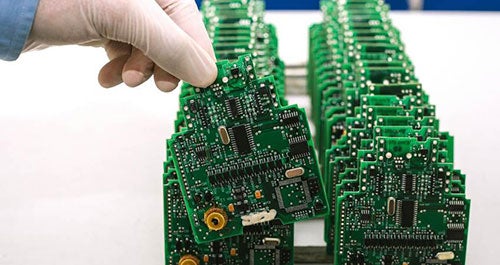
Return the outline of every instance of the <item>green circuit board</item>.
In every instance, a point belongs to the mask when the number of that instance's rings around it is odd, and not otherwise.
[[[334,256],[334,264],[430,265],[435,264],[461,265],[465,264],[470,202],[465,196],[465,176],[453,167],[453,137],[439,129],[439,121],[435,115],[435,107],[429,103],[429,99],[415,75],[413,65],[406,53],[398,31],[393,25],[388,15],[389,7],[380,0],[347,0],[343,1],[323,0],[321,4],[324,20],[310,28],[310,51],[308,69],[308,90],[312,106],[312,121],[316,128],[315,140],[331,210],[325,221],[325,239],[329,253]]]
[[[286,225],[328,213],[328,208],[305,111],[295,106],[282,106],[279,101],[273,76],[258,78],[250,55],[243,55],[236,61],[221,61],[217,64],[219,74],[215,83],[206,89],[194,88],[195,94],[181,99],[181,106],[187,129],[172,136],[168,143],[170,153],[173,159],[196,241],[202,243],[243,234],[243,227],[277,219]]]
[[[282,225],[281,223],[274,221],[251,226],[245,227],[243,235],[203,244],[199,244],[195,241],[185,206],[181,203],[183,199],[179,184],[175,176],[171,176],[170,174],[165,174],[164,181],[165,207],[169,210],[165,212],[166,250],[166,264],[170,264],[174,265],[181,264],[195,264],[218,265],[222,264],[233,265],[293,265],[293,225]]]
[[[297,159],[307,160],[304,156],[291,161],[286,158],[287,154],[262,156],[269,145],[284,151],[289,142],[284,142],[286,135],[274,133],[268,126],[281,125],[271,119],[278,118],[283,122],[305,122],[305,114],[295,106],[289,107],[285,98],[284,65],[278,55],[278,47],[275,27],[264,22],[264,2],[259,0],[212,0],[203,2],[202,13],[206,27],[215,49],[219,69],[218,90],[196,88],[187,84],[182,85],[179,99],[181,108],[178,112],[174,127],[177,134],[172,138],[180,137],[198,143],[185,153],[176,151],[175,140],[167,141],[167,158],[164,164],[164,179],[166,264],[177,265],[240,264],[285,265],[294,264],[293,249],[293,224],[284,224],[277,218],[268,221],[259,219],[264,215],[254,215],[250,221],[257,224],[244,226],[240,215],[261,207],[262,212],[279,206],[278,197],[272,197],[273,190],[265,188],[277,183],[261,183],[276,176],[275,182],[285,176],[285,167],[295,163]],[[177,158],[187,165],[195,166],[202,165],[206,171],[210,163],[218,166],[211,168],[223,168],[227,164],[229,170],[210,175],[199,171],[194,175],[208,181],[205,186],[193,187],[198,193],[182,193],[183,176],[175,165]],[[326,201],[325,194],[315,195],[316,183],[321,183],[316,159],[311,152],[309,168],[303,168],[307,171],[296,179],[309,178],[312,186],[302,191]],[[207,210],[219,221],[231,221],[231,227],[216,232],[210,230],[204,221]],[[308,128],[299,126],[296,130],[290,130],[291,123],[282,132],[293,135],[307,132],[307,149],[313,150]],[[190,219],[194,215],[185,208],[191,204],[202,215],[196,216],[194,227]],[[274,141],[266,136],[279,136],[282,141]],[[247,128],[262,129],[249,135]],[[191,151],[191,162],[183,156]],[[320,210],[313,209],[319,214],[327,211],[326,207]],[[205,140],[192,138],[194,132]],[[198,237],[210,242],[200,243]],[[246,142],[252,146],[249,154]],[[303,187],[297,187],[299,197]],[[179,144],[185,148],[186,143],[182,140]],[[245,160],[250,162],[246,164],[237,163]],[[286,113],[291,113],[293,117],[288,117]],[[271,152],[280,153],[271,148]],[[215,118],[214,113],[221,114]],[[289,199],[281,197],[285,201]]]

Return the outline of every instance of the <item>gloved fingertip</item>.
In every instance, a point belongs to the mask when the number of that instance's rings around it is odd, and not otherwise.
[[[164,92],[170,92],[174,90],[178,85],[179,81],[175,82],[163,80],[156,80],[155,83],[159,90],[163,91]]]
[[[218,71],[215,62],[213,62],[205,65],[203,70],[199,72],[199,77],[201,78],[194,83],[191,83],[195,86],[205,88],[213,84],[217,77],[218,73]]]
[[[144,73],[140,72],[141,71],[130,70],[122,73],[122,77],[123,81],[127,86],[132,87],[136,87],[143,83],[147,80],[147,78]]]
[[[98,75],[98,80],[101,86],[105,88],[110,88],[120,84],[123,82],[121,69],[122,69],[128,57],[129,56],[121,56],[123,57],[116,58],[112,60],[102,67]]]
[[[121,78],[112,78],[108,76],[106,76],[100,73],[98,77],[98,81],[99,83],[102,87],[107,89],[118,85],[122,83],[123,81],[122,82]]]

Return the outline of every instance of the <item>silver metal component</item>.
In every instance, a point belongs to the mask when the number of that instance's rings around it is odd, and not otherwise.
[[[218,129],[219,134],[222,142],[223,144],[228,145],[230,142],[230,137],[227,128],[224,126],[220,126]]]
[[[447,251],[443,252],[439,252],[436,254],[436,258],[439,260],[451,260],[455,258],[455,256],[454,252],[450,251]]]
[[[267,237],[263,239],[263,243],[266,245],[271,245],[275,246],[280,245],[281,241],[279,238],[275,238]]]
[[[396,210],[396,199],[393,197],[389,197],[387,201],[387,214],[391,216],[395,214]]]
[[[304,168],[300,167],[296,167],[298,168],[294,168],[286,170],[285,175],[288,178],[292,178],[302,176],[305,172]]]

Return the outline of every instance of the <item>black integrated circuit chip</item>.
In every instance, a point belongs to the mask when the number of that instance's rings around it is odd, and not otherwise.
[[[465,235],[464,224],[448,224],[448,228],[446,234],[446,240],[449,241],[462,241],[465,239]]]
[[[252,135],[248,125],[240,125],[238,126],[232,127],[230,130],[232,143],[233,147],[238,153],[242,154],[246,154],[251,152],[252,151],[253,135]]]
[[[283,120],[283,123],[287,126],[295,125],[299,123],[300,121],[298,115],[290,117],[289,117]]]
[[[449,206],[449,210],[450,212],[463,213],[465,209],[465,206],[464,201],[456,200],[452,201],[450,201]]]
[[[403,178],[402,182],[403,189],[406,193],[410,193],[414,191],[415,185],[415,177],[412,175],[404,175]]]
[[[363,222],[370,222],[372,220],[372,216],[369,210],[362,210],[360,216],[360,220]]]
[[[242,115],[242,111],[241,104],[238,98],[234,98],[226,100],[226,106],[227,110],[233,118],[236,118]]]
[[[414,224],[416,209],[416,205],[415,201],[401,201],[400,214],[401,222],[401,226],[406,228],[408,227],[412,227]]]
[[[300,123],[299,115],[298,112],[294,111],[292,112],[281,113],[280,116],[285,126],[290,127],[294,126]]]
[[[199,161],[205,161],[207,157],[207,153],[204,146],[199,146],[195,148],[196,157],[197,157]]]
[[[239,68],[233,68],[229,71],[231,71],[231,75],[237,77],[240,73],[240,72]]]
[[[391,255],[384,255],[383,260],[382,258],[383,263],[381,264],[386,265],[393,265],[393,256]]]
[[[290,152],[292,156],[296,156],[300,157],[308,155],[310,151],[309,146],[306,140],[307,139],[301,139],[300,141],[291,143],[290,146]]]

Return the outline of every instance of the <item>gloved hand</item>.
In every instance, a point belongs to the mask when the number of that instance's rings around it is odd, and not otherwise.
[[[199,87],[206,87],[214,81],[217,75],[214,52],[194,0],[80,0],[76,1],[66,0],[40,0],[33,26],[24,51],[55,45],[78,44],[104,47],[110,60],[100,71],[98,79],[102,87],[112,87],[122,82],[132,87],[140,85],[154,74],[154,79],[158,88],[164,91],[171,91],[176,87],[180,79]]]

